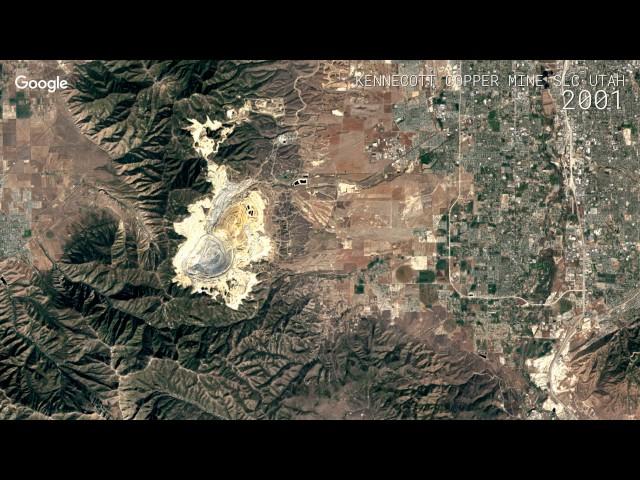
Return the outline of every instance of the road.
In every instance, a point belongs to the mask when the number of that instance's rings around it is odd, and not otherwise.
[[[562,357],[562,351],[566,348],[577,329],[578,325],[583,321],[586,311],[586,282],[588,259],[584,234],[584,225],[582,216],[578,207],[578,203],[573,172],[575,163],[574,148],[573,131],[567,110],[562,109],[564,120],[565,146],[564,151],[568,156],[567,160],[562,162],[563,168],[568,168],[569,172],[568,188],[571,193],[573,201],[573,207],[579,223],[580,243],[579,247],[582,260],[582,292],[581,313],[574,318],[571,324],[567,329],[553,358],[549,368],[548,376],[549,394],[553,401],[563,406],[568,413],[569,418],[575,418],[577,415],[574,409],[570,407],[559,399],[554,389],[553,374],[554,369],[557,363]],[[561,85],[565,85],[565,77],[570,65],[568,60],[564,60],[563,64],[562,79]]]

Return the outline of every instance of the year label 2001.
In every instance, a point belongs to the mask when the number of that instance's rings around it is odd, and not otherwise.
[[[613,107],[620,110],[619,90],[608,92],[604,90],[597,90],[593,94],[588,90],[580,90],[577,94],[572,90],[564,90],[563,93],[564,103],[563,110],[573,110],[577,108],[584,110],[594,107],[599,110],[604,110]]]

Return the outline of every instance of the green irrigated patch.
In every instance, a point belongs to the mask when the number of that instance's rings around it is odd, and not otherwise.
[[[436,273],[431,270],[420,270],[418,274],[418,278],[417,281],[419,283],[433,283],[436,278]]]
[[[569,311],[573,308],[573,303],[570,301],[563,298],[563,299],[560,300],[559,305],[560,309],[560,313],[563,314]]]
[[[433,158],[430,152],[425,151],[420,154],[420,160],[422,164],[426,165],[430,164],[433,160]]]
[[[495,110],[491,110],[488,114],[488,119],[489,127],[490,127],[492,131],[496,132],[500,131],[500,122],[498,118],[497,112]]]
[[[20,91],[16,93],[15,101],[16,111],[16,118],[28,118],[31,116],[30,103],[29,98],[25,94],[25,93]]]

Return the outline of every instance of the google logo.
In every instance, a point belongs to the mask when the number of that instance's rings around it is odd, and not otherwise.
[[[47,80],[42,79],[38,80],[27,80],[26,75],[21,75],[16,77],[15,84],[17,88],[21,90],[26,89],[35,90],[37,89],[42,90],[46,90],[51,93],[52,93],[59,89],[65,89],[69,86],[67,80],[62,80],[57,75],[55,79]]]

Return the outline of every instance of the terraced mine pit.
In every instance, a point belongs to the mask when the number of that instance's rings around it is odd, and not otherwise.
[[[188,209],[190,215],[182,221],[174,224],[175,231],[187,239],[180,247],[173,260],[176,275],[174,281],[184,287],[191,287],[194,291],[208,294],[216,298],[221,297],[228,307],[237,310],[258,282],[257,275],[249,270],[250,265],[269,258],[272,251],[271,239],[265,234],[264,221],[265,202],[259,190],[251,190],[252,180],[236,182],[229,180],[226,166],[220,166],[208,158],[207,180],[212,184],[212,195],[190,205]],[[214,131],[222,128],[225,133],[223,140],[233,129],[233,124],[223,127],[220,122],[213,122],[208,118],[204,125],[192,119],[190,129],[194,140],[194,148],[206,158],[217,152],[219,144],[206,136],[209,130]]]

